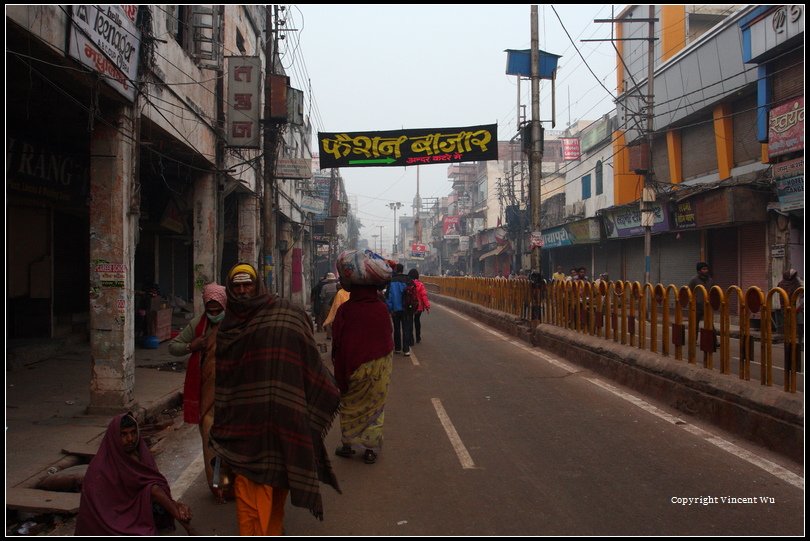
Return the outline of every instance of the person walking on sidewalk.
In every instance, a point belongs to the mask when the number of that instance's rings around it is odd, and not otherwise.
[[[413,342],[412,330],[413,328],[413,311],[404,306],[403,301],[403,293],[411,280],[403,273],[404,267],[402,263],[397,263],[395,267],[395,272],[388,287],[386,297],[386,302],[393,321],[393,336],[395,353],[401,353],[406,356],[410,356],[410,347]]]
[[[326,328],[324,323],[327,317],[334,299],[337,294],[338,288],[338,282],[334,273],[328,272],[320,291],[320,312],[318,320],[321,329]],[[327,339],[331,339],[331,335],[327,331]]]
[[[187,505],[172,499],[169,484],[159,470],[152,454],[144,441],[140,436],[137,422],[131,412],[116,415],[111,421],[97,452],[89,465],[83,480],[80,505],[74,534],[78,536],[105,535],[155,535],[161,530],[174,529],[174,520],[178,520],[189,531],[193,513]]]
[[[228,271],[226,315],[218,330],[214,426],[210,433],[210,445],[234,473],[234,487],[240,535],[281,535],[283,527],[284,508],[288,493],[293,506],[307,508],[316,518],[324,519],[320,481],[341,492],[323,441],[338,410],[340,395],[332,375],[323,363],[315,339],[311,320],[303,309],[290,301],[268,293],[253,266],[241,262]]]
[[[710,274],[710,270],[709,265],[705,262],[700,262],[696,264],[697,274],[691,279],[688,285],[690,289],[694,292],[695,297],[697,325],[699,325],[703,318],[705,310],[705,301],[703,293],[696,291],[697,285],[701,285],[705,288],[707,295],[714,285],[714,282]]]
[[[328,338],[332,336],[332,327],[338,308],[350,298],[350,293],[343,285],[342,281],[338,281],[338,290],[333,300],[328,314],[322,325],[326,330]]]
[[[383,262],[357,250],[342,252],[338,259],[338,270],[342,286],[350,292],[350,297],[337,311],[333,326],[332,356],[336,380],[341,392],[340,424],[341,428],[341,446],[337,448],[336,455],[347,458],[356,453],[355,446],[364,450],[363,460],[369,464],[376,462],[383,440],[384,409],[389,388],[393,355],[392,325],[386,305],[378,297],[377,292],[390,277],[390,272],[386,272]],[[372,268],[377,265],[379,273],[360,273],[354,271],[359,268]]]
[[[202,441],[204,465],[209,488],[220,503],[227,499],[233,499],[233,489],[229,472],[221,467],[218,479],[214,480],[214,452],[209,446],[209,434],[214,418],[214,395],[216,368],[216,338],[220,323],[224,317],[227,298],[225,287],[213,282],[204,286],[202,296],[205,309],[204,313],[194,318],[185,328],[169,345],[169,351],[172,355],[179,356],[191,355],[188,360],[184,385],[183,402],[184,419],[186,423],[198,425]]]
[[[418,300],[418,305],[413,317],[415,333],[414,332],[415,343],[421,343],[421,316],[423,312],[430,312],[430,303],[428,297],[426,288],[423,283],[419,280],[419,273],[417,269],[414,268],[409,271],[408,276],[411,279],[415,286]]]

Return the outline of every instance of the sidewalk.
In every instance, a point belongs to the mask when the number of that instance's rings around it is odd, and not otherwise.
[[[32,516],[51,513],[71,514],[78,510],[79,493],[58,493],[33,489],[48,473],[49,468],[60,470],[87,461],[74,454],[66,454],[63,450],[95,452],[106,430],[111,416],[88,415],[86,410],[89,403],[90,363],[89,343],[73,343],[69,340],[7,343],[6,381],[6,507]],[[182,422],[182,392],[185,375],[185,357],[173,357],[168,350],[169,341],[164,341],[156,350],[135,348],[135,410],[141,421],[159,419],[167,423],[173,420],[174,426]],[[324,333],[315,333],[324,359],[329,359],[331,344]],[[7,515],[7,527],[12,524]]]

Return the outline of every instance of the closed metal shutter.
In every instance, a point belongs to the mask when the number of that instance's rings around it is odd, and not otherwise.
[[[743,225],[739,227],[740,241],[740,286],[746,291],[748,287],[755,286],[761,288],[764,292],[768,292],[768,253],[766,225],[761,223]]]
[[[668,148],[667,144],[666,135],[655,138],[653,142],[653,148],[652,155],[654,167],[653,169],[655,180],[662,182],[670,182],[670,174]]]
[[[774,103],[777,104],[783,100],[799,96],[804,94],[804,49],[782,57],[774,62],[774,75],[772,76],[774,93]]]
[[[713,122],[712,116],[708,115],[694,120],[695,125],[682,129],[682,154],[684,158],[682,164],[684,180],[712,173],[718,171]]]
[[[733,106],[734,113],[733,120],[733,136],[734,140],[733,157],[734,164],[738,166],[745,164],[752,163],[761,159],[761,147],[756,134],[757,119],[756,102],[756,96],[752,96],[736,101]]]
[[[738,228],[724,228],[710,231],[709,265],[714,282],[725,291],[732,285],[740,285],[738,254]],[[738,314],[736,299],[731,306],[731,313]]]
[[[622,256],[622,241],[614,240],[607,240],[594,247],[594,253],[595,265],[591,272],[592,279],[598,278],[601,273],[608,272],[610,280],[618,280],[623,279]]]
[[[586,245],[576,246],[558,248],[554,249],[553,267],[556,273],[556,266],[559,265],[563,267],[563,273],[568,275],[571,268],[577,268],[583,265],[587,270],[588,276],[591,276],[592,269],[589,268],[591,264],[591,244]]]
[[[696,273],[696,264],[700,259],[700,233],[696,231],[673,233],[658,236],[653,238],[653,245],[657,247],[659,270],[654,280],[666,286],[673,283],[678,288],[689,283]]]
[[[644,246],[644,237],[630,238],[623,241],[625,280],[632,281],[644,282],[645,267]]]
[[[53,274],[53,306],[54,314],[59,315],[81,313],[89,311],[89,299],[87,293],[89,289],[89,223],[86,216],[69,215],[61,212],[54,212],[54,234],[53,253],[54,257]]]

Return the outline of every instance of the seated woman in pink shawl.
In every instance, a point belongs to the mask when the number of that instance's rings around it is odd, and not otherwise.
[[[185,503],[173,501],[168,483],[158,469],[153,456],[145,443],[140,437],[137,423],[131,413],[117,415],[109,424],[104,438],[84,477],[79,511],[74,535],[154,535],[160,530],[173,528],[175,518],[189,530],[192,511]]]

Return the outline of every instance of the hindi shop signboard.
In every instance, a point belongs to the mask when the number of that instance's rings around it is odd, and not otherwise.
[[[497,124],[456,128],[420,129],[388,131],[341,133],[318,132],[320,169],[344,167],[399,166],[441,163],[498,160]]]
[[[642,225],[641,218],[641,212],[637,206],[604,213],[603,218],[607,235],[610,238],[618,238],[638,236],[645,234],[645,229]],[[668,213],[664,207],[658,203],[652,203],[654,222],[651,228],[651,233],[659,233],[669,231],[670,227]]]
[[[804,149],[804,96],[792,99],[770,110],[769,118],[768,152],[770,157],[779,156]]]
[[[110,5],[106,6],[88,5],[71,6],[71,27],[69,31],[70,41],[67,54],[85,66],[99,73],[108,84],[131,102],[135,99],[135,83],[138,68],[141,34],[135,23],[138,11],[138,5]]]
[[[780,205],[780,210],[785,211],[804,209],[804,158],[797,159],[773,165],[773,174],[777,187],[777,193]]]
[[[260,144],[259,116],[261,69],[261,62],[259,57],[229,56],[227,74],[228,95],[227,104],[227,126],[226,133],[227,145],[231,147],[250,148],[259,148]]]

